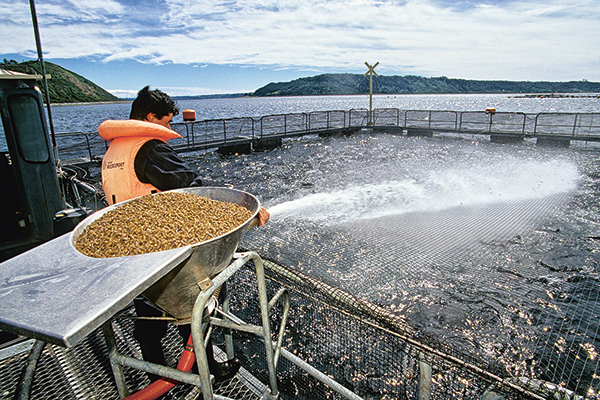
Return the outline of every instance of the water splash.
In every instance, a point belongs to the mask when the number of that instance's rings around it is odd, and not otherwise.
[[[510,157],[487,163],[479,162],[464,166],[430,168],[415,176],[383,181],[379,183],[353,184],[340,189],[312,194],[295,200],[279,204],[269,208],[273,221],[288,219],[306,220],[324,223],[339,223],[397,215],[418,211],[437,211],[459,206],[483,205],[541,198],[558,193],[567,193],[576,189],[580,175],[576,165],[568,161],[554,160],[547,161],[525,160]]]

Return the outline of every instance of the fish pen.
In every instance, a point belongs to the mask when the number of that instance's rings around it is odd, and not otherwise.
[[[268,273],[267,287],[271,297],[285,287],[292,300],[277,371],[281,399],[548,399],[598,399],[600,388],[598,357],[599,300],[598,296],[600,160],[595,146],[545,147],[526,142],[507,145],[463,137],[410,137],[404,132],[361,129],[350,135],[292,135],[275,148],[246,154],[223,155],[213,152],[183,155],[206,177],[207,186],[228,185],[258,194],[272,216],[267,226],[247,232],[240,247],[260,254]],[[69,349],[49,344],[42,347],[30,398],[95,398],[118,399],[101,331],[95,331],[81,343]],[[263,345],[245,333],[235,331],[233,344],[243,369],[233,380],[215,388],[216,395],[234,398],[259,398],[268,381]],[[229,306],[233,314],[248,323],[258,323],[253,264],[249,263],[228,281]],[[0,350],[0,398],[15,398],[20,377],[36,344],[30,340]],[[140,358],[140,351],[132,335],[131,308],[126,308],[112,321],[120,353]],[[175,365],[184,346],[175,326],[163,343],[169,365]],[[144,374],[125,367],[126,382],[132,391],[150,383]],[[199,389],[181,384],[168,393],[169,398],[198,399]],[[220,355],[226,341],[225,328],[214,328],[216,351]],[[271,312],[274,333],[277,329],[283,306],[276,303]],[[331,127],[342,114],[320,122]]]
[[[538,378],[510,377],[496,363],[462,354],[442,344],[435,338],[412,328],[401,318],[379,307],[266,259],[271,292],[283,286],[290,290],[293,305],[283,347],[294,351],[281,357],[278,367],[280,398],[285,399],[474,399],[562,399],[595,398],[595,396],[580,396],[562,386]],[[113,382],[104,339],[100,331],[95,331],[76,347],[68,349],[47,343],[39,360],[31,392],[31,399],[119,399]],[[259,346],[253,345],[253,339],[240,334],[234,342],[236,356],[241,360],[243,368],[233,380],[215,386],[215,394],[234,399],[258,399],[268,381],[268,375]],[[7,399],[15,398],[22,373],[27,366],[29,350],[36,345],[30,340],[11,350],[2,350],[0,394]],[[258,314],[254,303],[255,287],[250,266],[240,272],[229,285],[236,288],[230,307],[247,323]],[[133,321],[126,316],[133,316],[134,310],[130,308],[117,315],[114,323],[121,353],[141,358],[140,350],[133,343]],[[167,361],[172,367],[176,364],[184,347],[175,327],[171,326],[163,345]],[[140,390],[150,383],[143,372],[125,368],[127,383],[133,391]],[[179,384],[167,396],[171,399],[197,399],[200,392],[194,386]],[[564,360],[553,372],[566,379],[572,378],[574,365],[566,366]],[[323,381],[323,375],[342,385],[341,392],[327,380]],[[308,363],[319,372],[314,373],[296,360]],[[220,345],[224,339],[215,331],[216,342]],[[581,353],[579,349],[570,347],[569,352]]]
[[[432,398],[460,397],[460,386],[468,399],[507,390],[510,396],[576,398],[598,398],[598,275],[600,242],[597,200],[600,172],[597,147],[547,147],[528,142],[504,144],[457,137],[415,137],[366,129],[349,136],[315,137],[289,141],[277,150],[222,159],[219,168],[211,167],[211,174],[263,196],[273,219],[263,229],[249,232],[242,244],[297,277],[289,280],[307,285],[307,297],[320,290],[327,292],[321,304],[336,304],[336,310],[378,331],[357,335],[357,343],[377,336],[383,346],[392,337],[407,346],[406,359],[383,362],[386,366],[356,374],[354,380],[418,383],[419,367],[427,371],[423,358],[432,360]],[[340,334],[337,323],[325,322],[307,335],[325,346],[341,337],[338,347],[345,352],[356,345],[343,340],[353,327]],[[370,341],[362,354],[325,357],[331,375],[369,357]],[[393,384],[380,392],[362,393],[366,398],[403,398],[418,395],[418,390],[397,391]],[[332,349],[320,348],[306,356],[317,361]],[[409,360],[416,369],[404,375],[398,372]],[[209,153],[197,164],[202,172],[202,163],[217,161]],[[386,350],[373,360],[389,358],[396,350]],[[391,377],[386,374],[394,364],[398,369]],[[340,305],[339,299],[350,305],[350,310]],[[317,306],[316,317],[324,313]],[[234,173],[236,165],[246,166]]]
[[[484,137],[511,137],[520,141],[528,139],[546,143],[566,146],[580,142],[591,143],[600,141],[600,113],[541,113],[529,114],[516,112],[455,111],[433,110],[405,110],[394,108],[375,108],[371,114],[374,125],[368,127],[384,132],[427,136],[451,133]],[[369,119],[369,110],[363,109],[334,110],[268,115],[257,117],[245,117],[179,122],[170,125],[182,138],[169,141],[179,153],[220,148],[231,149],[237,153],[271,148],[280,144],[281,140],[305,135],[351,133],[367,127]],[[95,132],[62,132],[57,134],[58,149],[60,158],[66,166],[100,160],[109,145]]]

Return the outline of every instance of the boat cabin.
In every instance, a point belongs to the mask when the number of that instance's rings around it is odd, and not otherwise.
[[[41,93],[35,83],[43,78],[39,75],[30,75],[0,69],[0,111],[2,124],[0,126],[0,219],[0,262],[12,257],[51,239],[72,229],[76,223],[72,218],[65,222],[63,216],[71,213],[62,211],[69,207],[61,193],[54,152],[50,137]]]

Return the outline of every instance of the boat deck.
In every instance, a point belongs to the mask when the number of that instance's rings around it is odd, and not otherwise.
[[[81,399],[116,400],[120,398],[114,382],[104,338],[101,329],[97,329],[77,345],[71,348],[66,348],[58,345],[46,344],[39,361],[31,392],[31,399]],[[22,371],[27,364],[30,351],[36,340],[22,338],[0,347],[0,398],[12,399],[17,391]],[[233,379],[214,385],[215,395],[236,399],[260,399],[266,387],[243,368]],[[118,332],[119,350],[124,354],[141,358],[141,353],[133,337],[133,320],[126,318],[134,316],[133,307],[127,307],[112,324]],[[174,368],[184,347],[176,328],[171,325],[163,343],[164,358]],[[181,384],[167,393],[167,399],[193,400],[201,397],[201,390],[197,387]],[[125,369],[129,389],[134,392],[147,386],[150,382],[145,373],[131,369]],[[220,361],[225,361],[225,354],[215,345],[215,357]]]

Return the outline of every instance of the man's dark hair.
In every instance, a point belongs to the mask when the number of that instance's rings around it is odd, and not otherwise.
[[[179,109],[169,95],[157,89],[151,91],[147,85],[137,93],[137,97],[132,104],[129,118],[144,121],[149,113],[154,113],[159,120],[172,112],[174,116],[179,114]]]

